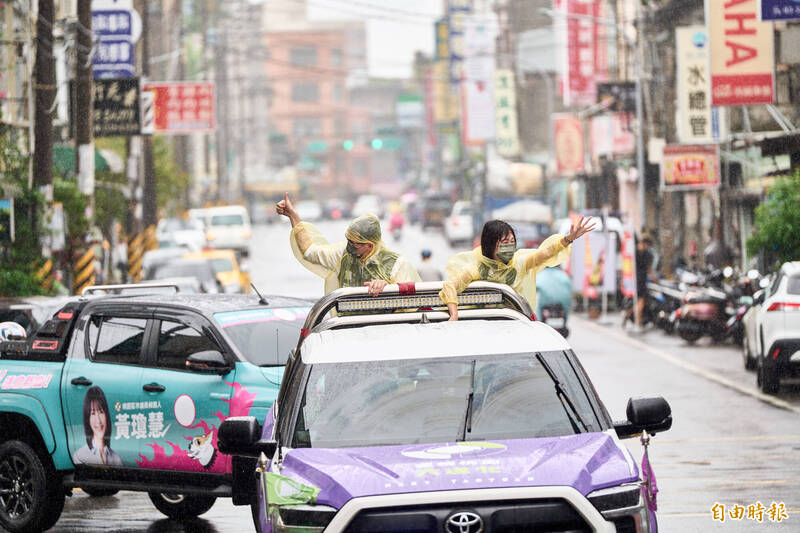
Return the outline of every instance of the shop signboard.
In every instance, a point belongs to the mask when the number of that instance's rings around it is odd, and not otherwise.
[[[140,134],[140,105],[139,78],[122,78],[118,79],[98,79],[94,81],[93,131],[94,137],[122,136],[135,135]],[[89,149],[89,158],[94,149]]]
[[[519,154],[518,118],[517,116],[515,82],[513,70],[508,69],[499,69],[495,71],[494,83],[495,117],[496,122],[495,143],[499,154],[505,157],[513,157]]]
[[[554,145],[557,174],[564,176],[569,176],[585,171],[585,150],[583,122],[578,116],[566,114],[553,114]]]
[[[662,179],[662,189],[667,190],[685,190],[715,188],[720,184],[720,169],[718,145],[709,145],[666,145],[664,149],[661,175]]]
[[[796,0],[759,0],[759,8],[760,20],[765,21],[794,20],[800,20],[800,3]]]
[[[143,90],[153,93],[153,108],[154,112],[153,125],[153,133],[178,134],[204,132],[209,132],[215,130],[214,82],[159,82],[145,84]]]
[[[711,107],[710,88],[710,78],[708,73],[709,51],[707,32],[703,25],[676,28],[677,67],[678,138],[681,143],[717,143],[723,141],[726,131],[724,116],[720,109]]]
[[[773,34],[773,24],[769,22],[758,22],[758,0],[705,0],[705,9],[710,51],[711,106],[732,106],[766,104],[773,104],[775,97]]]

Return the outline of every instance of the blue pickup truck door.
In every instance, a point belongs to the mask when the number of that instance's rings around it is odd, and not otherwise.
[[[187,367],[187,359],[193,354],[206,351],[225,352],[209,327],[197,321],[165,318],[154,322],[147,365],[143,370],[141,380],[143,392],[141,400],[146,404],[152,404],[163,416],[162,436],[146,440],[138,466],[145,468],[193,472],[222,473],[230,471],[230,457],[218,455],[216,431],[228,414],[235,383],[234,360],[229,359],[229,370],[222,373]]]
[[[64,373],[63,396],[68,426],[69,451],[76,465],[135,467],[139,454],[139,436],[147,422],[132,418],[131,406],[139,398],[143,350],[149,318],[144,317],[95,314],[89,317],[82,330],[75,335]]]

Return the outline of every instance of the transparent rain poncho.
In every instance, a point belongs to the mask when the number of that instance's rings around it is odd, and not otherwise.
[[[363,287],[365,283],[378,279],[393,283],[417,282],[421,281],[416,269],[405,257],[391,250],[387,249],[381,238],[380,220],[374,215],[369,214],[356,218],[346,229],[346,238],[354,242],[374,244],[372,252],[364,258],[356,258],[346,252],[347,241],[330,244],[319,231],[311,224],[304,222],[298,224],[291,230],[290,241],[293,253],[302,265],[325,280],[324,289],[326,294],[340,287]]]
[[[446,267],[447,278],[439,295],[445,303],[457,303],[457,297],[472,281],[487,281],[506,284],[525,297],[533,310],[536,310],[536,274],[545,268],[563,263],[569,256],[569,246],[564,246],[562,242],[563,236],[557,234],[549,237],[536,249],[518,249],[508,264],[491,259],[483,255],[480,246],[471,251],[458,253],[450,259]]]

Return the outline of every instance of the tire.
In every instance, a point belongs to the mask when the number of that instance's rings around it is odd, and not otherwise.
[[[701,338],[703,334],[702,330],[698,328],[697,329],[681,328],[679,324],[678,329],[677,327],[680,338],[692,344]]]
[[[120,489],[111,489],[91,487],[81,487],[81,490],[91,497],[106,497],[114,495],[118,493]]]
[[[754,370],[756,367],[756,360],[750,352],[749,345],[749,341],[745,333],[743,341],[743,356],[744,368],[747,370]]]
[[[149,492],[148,494],[155,507],[162,513],[168,517],[179,520],[193,519],[207,512],[214,504],[217,498],[212,496],[192,495],[173,493]]]
[[[0,525],[11,533],[24,533],[44,531],[52,527],[58,520],[63,510],[65,495],[61,480],[47,457],[44,462],[34,449],[28,443],[17,440],[11,440],[0,444],[0,491],[10,490],[10,493],[0,494]]]
[[[774,394],[778,392],[779,388],[779,382],[777,368],[765,365],[763,359],[759,367],[757,377],[757,382],[762,392],[766,394]]]

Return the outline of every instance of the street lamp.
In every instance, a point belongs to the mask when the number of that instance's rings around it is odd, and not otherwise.
[[[640,234],[645,226],[645,176],[644,153],[643,123],[642,78],[642,67],[638,51],[636,48],[634,52],[635,86],[635,105],[637,124],[636,152],[638,177],[639,227]],[[621,34],[631,49],[636,47],[636,41],[619,28],[614,20],[595,17],[587,15],[573,14],[547,8],[538,8],[539,12],[552,18],[556,16],[581,20],[587,20],[607,26],[616,34]]]

